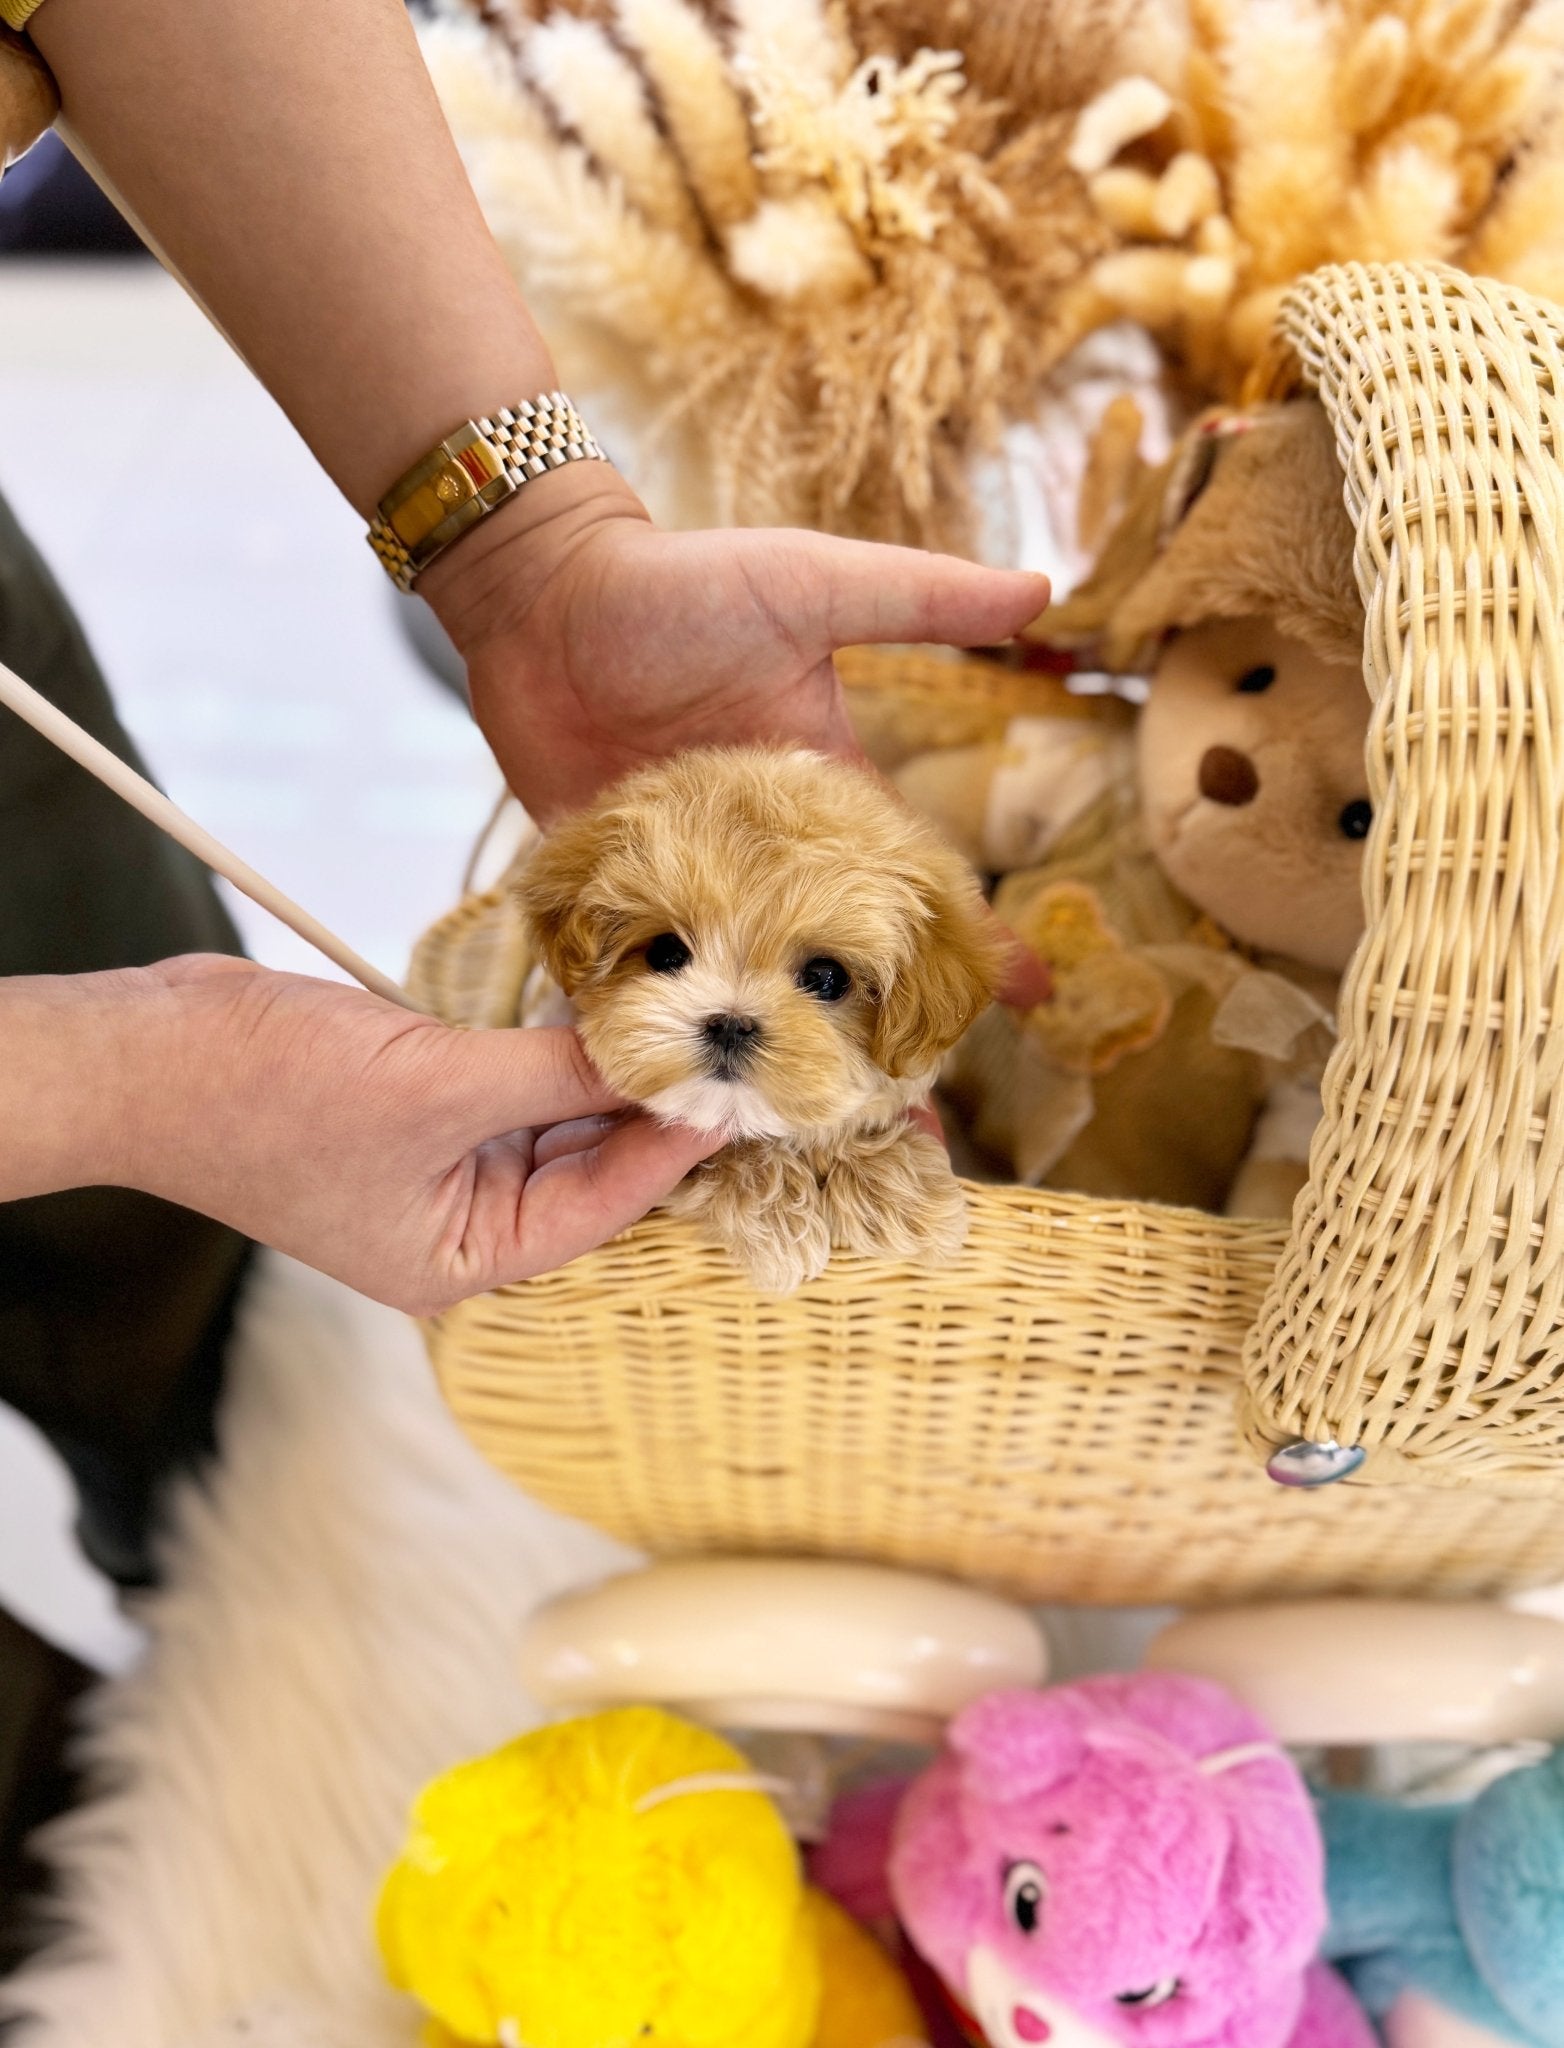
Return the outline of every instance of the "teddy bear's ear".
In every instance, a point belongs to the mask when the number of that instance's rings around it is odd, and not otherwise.
[[[1162,499],[1159,547],[1166,546],[1213,481],[1223,457],[1235,442],[1253,430],[1258,421],[1254,415],[1231,412],[1215,412],[1205,415],[1179,443],[1169,461]]]
[[[1326,660],[1353,666],[1361,660],[1364,622],[1354,563],[1355,531],[1345,506],[1342,471],[1331,426],[1318,400],[1304,399],[1241,411],[1207,412],[1185,433],[1166,462],[1141,476],[1086,582],[1027,630],[1027,637],[1081,651],[1111,672],[1148,674],[1167,635],[1212,618],[1266,617]]]
[[[947,1746],[957,1759],[964,1784],[980,1799],[1006,1803],[1029,1798],[1057,1784],[1077,1767],[1086,1747],[1079,1703],[1067,1688],[1053,1690],[1003,1690],[985,1695],[955,1716],[946,1733]]]
[[[1061,648],[1084,650],[1113,670],[1134,668],[1133,649],[1124,648],[1113,627],[1117,613],[1155,561],[1162,537],[1164,508],[1177,454],[1162,464],[1146,469],[1133,485],[1089,575],[1069,596],[1047,609],[1021,637]]]
[[[1158,645],[1168,634],[1213,619],[1270,618],[1280,631],[1306,643],[1323,660],[1355,667],[1362,657],[1364,613],[1354,567],[1355,529],[1345,505],[1343,476],[1332,427],[1319,401],[1306,399],[1241,413],[1209,414],[1177,452],[1167,482],[1159,544],[1140,581],[1125,592],[1112,621],[1118,645]]]
[[[1142,467],[1122,498],[1122,507],[1088,577],[1071,595],[1043,614],[1024,636],[1063,647],[1088,650],[1109,672],[1144,672],[1154,659],[1155,643],[1138,622],[1126,624],[1131,600],[1211,482],[1226,450],[1249,427],[1248,415],[1212,411],[1202,416],[1181,438],[1161,465]]]

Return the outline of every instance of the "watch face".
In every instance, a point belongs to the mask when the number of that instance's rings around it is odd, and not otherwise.
[[[572,460],[607,460],[568,401],[557,393],[523,405],[516,413],[505,407],[483,422],[467,421],[404,474],[381,501],[369,538],[392,578],[404,589],[444,548],[533,477]]]

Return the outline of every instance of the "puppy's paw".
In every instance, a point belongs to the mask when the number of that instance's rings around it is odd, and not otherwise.
[[[970,1219],[967,1196],[951,1167],[949,1156],[936,1140],[924,1136],[922,1142],[933,1156],[929,1163],[925,1205],[921,1217],[921,1239],[916,1255],[928,1263],[942,1266],[954,1263],[967,1243]]]
[[[832,1163],[825,1177],[824,1194],[833,1245],[860,1255],[888,1260],[948,1263],[958,1255],[966,1240],[968,1221],[967,1201],[943,1147],[932,1136],[907,1125],[856,1139]]]
[[[704,1163],[676,1190],[667,1205],[672,1213],[693,1217],[706,1240],[724,1249],[758,1291],[775,1295],[790,1293],[825,1270],[831,1251],[831,1234],[819,1178],[812,1166],[796,1154],[776,1145],[739,1143]]]
[[[823,1209],[817,1202],[811,1215],[796,1217],[790,1227],[777,1227],[776,1219],[751,1218],[742,1237],[727,1244],[731,1254],[757,1292],[774,1296],[786,1296],[821,1275],[829,1261],[832,1245]]]

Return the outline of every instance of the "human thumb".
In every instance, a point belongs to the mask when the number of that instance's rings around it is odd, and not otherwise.
[[[575,1030],[568,1028],[508,1028],[452,1034],[447,1050],[448,1098],[463,1144],[473,1144],[517,1128],[542,1126],[624,1108],[624,1100],[594,1069]]]
[[[996,645],[1014,636],[1042,612],[1050,597],[1048,578],[1030,571],[996,569],[920,550],[817,536],[799,536],[819,599],[819,622],[832,650],[848,645],[894,642],[926,642],[965,646]]]

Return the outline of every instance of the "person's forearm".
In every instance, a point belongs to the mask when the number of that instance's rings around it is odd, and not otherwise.
[[[152,978],[140,971],[0,979],[0,1202],[120,1179],[125,1167],[128,1116],[146,1068],[144,1056],[159,1026],[153,1020],[165,1013]]]
[[[481,216],[399,0],[44,0],[32,30],[58,74],[68,125],[169,261],[281,402],[351,501],[367,516],[409,467],[459,424],[552,387],[557,374]],[[594,795],[611,777],[686,746],[759,742],[852,752],[856,744],[832,656],[857,640],[992,645],[1035,617],[1048,598],[1044,579],[797,532],[658,533],[632,489],[605,463],[582,460],[538,475],[431,562],[417,582],[466,662],[473,710],[514,792],[539,821]],[[176,448],[167,458],[224,517],[224,492],[241,501],[247,479],[229,474],[221,447]]]
[[[482,218],[426,72],[401,0],[44,0],[30,29],[59,80],[67,129],[284,408],[343,492],[364,516],[402,472],[459,422],[554,387],[556,371]],[[191,449],[187,467],[197,490],[205,464],[221,451]]]

